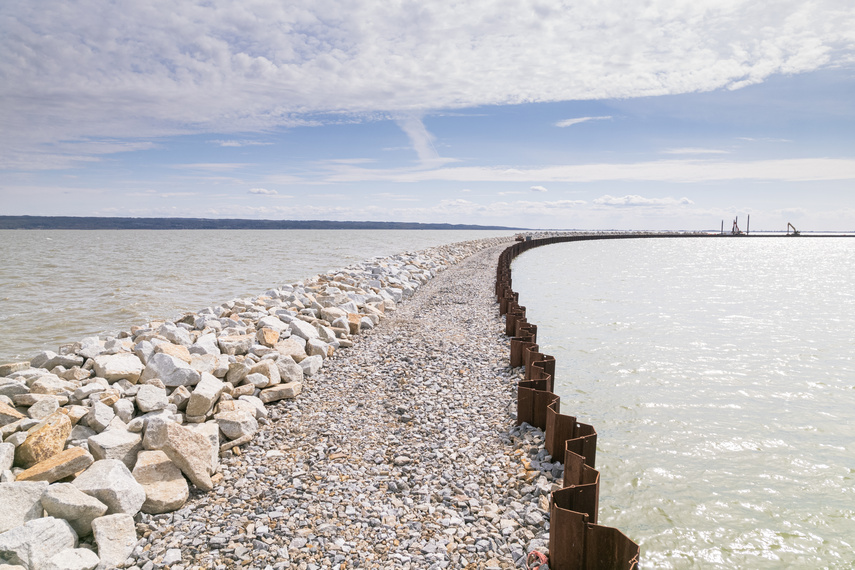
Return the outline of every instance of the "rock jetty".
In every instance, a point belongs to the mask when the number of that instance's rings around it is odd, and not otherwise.
[[[545,548],[548,531],[548,494],[562,470],[545,456],[540,431],[513,426],[512,402],[518,372],[506,366],[507,341],[491,295],[496,259],[507,239],[489,239],[455,244],[365,262],[165,322],[152,322],[108,339],[93,337],[0,369],[0,568],[136,568],[375,568],[522,567],[527,551]]]

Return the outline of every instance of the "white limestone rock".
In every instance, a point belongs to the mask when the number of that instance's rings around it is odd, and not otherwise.
[[[108,514],[123,513],[131,515],[138,513],[145,500],[145,492],[141,485],[136,482],[127,466],[122,461],[115,459],[104,459],[94,463],[74,480],[73,484],[83,492],[92,496],[108,506]]]
[[[70,548],[57,553],[48,560],[46,564],[42,566],[42,570],[94,570],[98,565],[101,559],[93,551],[86,548]]]
[[[302,360],[299,365],[302,369],[305,376],[311,376],[317,373],[323,365],[323,357],[316,355],[314,356],[310,356]]]
[[[43,481],[35,482],[23,481],[25,482],[16,482],[0,483],[0,525],[0,532],[5,532],[13,528],[18,527],[29,521],[42,517],[43,513],[41,498],[49,484]]]
[[[135,398],[136,406],[141,412],[146,413],[166,409],[169,404],[169,400],[166,389],[148,384],[144,384],[139,387]]]
[[[108,506],[97,499],[83,492],[71,483],[56,483],[49,486],[44,493],[41,499],[42,506],[48,515],[68,521],[79,537],[86,536],[91,533],[91,524],[94,519],[102,516],[108,511]]]
[[[50,517],[46,517],[33,520],[0,534],[0,560],[10,564],[16,564],[32,570],[43,570],[52,556],[59,552],[69,548],[75,548],[78,543],[78,538],[76,533],[66,521]]]
[[[167,322],[160,326],[157,330],[157,334],[175,344],[187,347],[192,345],[193,341],[189,331],[173,323]]]
[[[4,443],[0,443],[0,472],[5,471],[11,468],[14,462],[15,446],[11,443]]]
[[[189,352],[192,354],[201,355],[211,355],[216,356],[221,354],[217,339],[217,335],[214,333],[208,333],[200,336],[189,348]]]
[[[90,410],[85,417],[85,421],[90,428],[99,433],[105,430],[110,423],[115,418],[115,413],[112,407],[100,402],[96,402],[90,409]]]
[[[130,514],[118,513],[97,518],[92,523],[93,536],[97,545],[100,562],[97,568],[105,570],[120,567],[132,553],[137,541],[134,519]]]
[[[221,412],[214,415],[214,418],[217,422],[221,431],[229,440],[233,440],[247,436],[253,436],[258,430],[258,423],[254,416],[254,408],[252,412],[248,412],[244,410],[236,410]]]
[[[148,450],[162,450],[200,490],[209,491],[214,488],[210,476],[212,472],[210,459],[212,451],[211,441],[205,435],[171,421],[153,418],[146,425],[143,443],[144,448]]]
[[[133,477],[145,488],[146,500],[141,509],[143,513],[154,514],[159,514],[173,511],[181,508],[189,497],[189,486],[181,471],[169,458],[163,451],[159,450],[140,451],[133,472]]]
[[[317,339],[319,335],[317,329],[312,325],[304,321],[296,319],[289,323],[289,329],[293,335],[300,337],[307,340],[313,339]]]
[[[302,382],[304,377],[303,369],[289,356],[282,356],[275,362],[280,375],[280,381],[284,383],[297,382]]]
[[[97,356],[94,360],[94,369],[97,376],[102,377],[110,382],[114,382],[121,379],[126,379],[133,383],[137,382],[144,368],[143,363],[137,355],[126,352],[114,354]]]
[[[143,372],[140,377],[139,381],[142,382],[155,378],[159,378],[166,387],[189,386],[194,386],[200,381],[200,374],[190,367],[188,363],[171,355],[163,353],[155,353],[150,358]]]
[[[302,392],[302,382],[288,382],[290,383],[281,384],[261,391],[258,398],[264,403],[269,403],[284,399],[289,399],[294,398]]]
[[[120,429],[112,429],[88,438],[88,449],[96,461],[107,459],[116,459],[122,461],[129,469],[133,469],[138,454],[142,449],[142,436],[138,433],[134,433]]]
[[[202,373],[200,382],[195,387],[188,400],[185,413],[191,416],[204,416],[213,408],[223,391],[226,384],[211,374],[206,373]]]

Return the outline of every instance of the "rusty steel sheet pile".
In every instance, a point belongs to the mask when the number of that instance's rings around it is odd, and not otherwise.
[[[505,334],[511,337],[509,358],[511,367],[525,366],[525,378],[518,383],[517,423],[525,422],[545,431],[545,448],[555,460],[565,464],[563,488],[552,493],[550,513],[549,564],[551,570],[638,570],[640,547],[618,530],[597,524],[599,499],[599,473],[595,468],[597,433],[593,426],[579,422],[575,417],[560,413],[560,397],[554,393],[555,358],[540,352],[537,343],[537,325],[527,322],[525,306],[519,306],[519,296],[512,288],[510,265],[515,256],[531,248],[562,242],[605,238],[598,236],[557,236],[518,242],[507,248],[500,256],[497,268],[496,292],[501,312],[506,318]],[[611,239],[631,236],[613,235]]]

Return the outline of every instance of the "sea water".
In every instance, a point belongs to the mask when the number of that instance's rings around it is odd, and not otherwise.
[[[235,298],[259,295],[271,288],[343,267],[375,256],[386,256],[448,243],[514,234],[509,231],[427,230],[0,230],[0,363],[32,358],[39,350],[57,350],[60,344],[75,342],[89,335],[113,334],[152,319],[169,319]]]
[[[598,432],[597,467],[601,472],[600,524],[617,527],[640,545],[644,568],[855,568],[855,238],[752,238],[652,239],[577,242],[545,246],[522,254],[513,264],[513,283],[530,322],[537,323],[540,351],[557,357],[556,392],[560,395],[562,412],[594,425]]]

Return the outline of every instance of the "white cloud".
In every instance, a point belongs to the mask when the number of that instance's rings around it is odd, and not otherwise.
[[[268,142],[257,141],[249,140],[211,140],[210,143],[216,144],[221,147],[235,147],[258,146],[264,146],[271,145],[274,143]]]
[[[585,122],[599,120],[609,120],[613,118],[610,116],[598,116],[594,117],[588,116],[590,117],[583,117],[563,120],[556,123],[555,124],[556,127],[562,127],[562,128],[571,126]]]
[[[252,194],[261,195],[277,195],[278,193],[277,191],[272,189],[258,188],[251,188],[248,192]]]
[[[536,186],[531,186],[530,189],[533,192],[547,192],[548,190],[544,186],[538,185],[534,185]]]
[[[621,197],[613,197],[608,194],[594,200],[593,203],[598,205],[613,206],[651,206],[655,207],[670,206],[679,206],[690,205],[695,202],[685,197],[679,199],[671,198],[647,198],[637,195],[628,195]]]
[[[687,154],[691,155],[708,154],[729,154],[729,151],[717,149],[711,149],[691,147],[686,147],[684,148],[680,148],[666,149],[660,152],[663,154]]]
[[[331,5],[316,0],[184,2],[153,0],[146,2],[94,3],[89,0],[46,0],[39,2],[6,2],[0,24],[0,154],[8,164],[63,164],[98,152],[90,147],[70,154],[50,147],[64,140],[70,146],[95,138],[125,138],[129,132],[137,139],[204,133],[260,133],[272,128],[420,114],[431,109],[452,110],[486,105],[649,96],[733,88],[759,82],[774,74],[795,74],[855,59],[855,10],[836,0],[776,3],[655,1],[638,3],[610,0],[566,6],[544,2],[535,11],[528,0],[421,3],[415,11],[409,3],[391,4],[377,0]],[[431,158],[430,135],[419,134],[404,121],[421,157]],[[39,161],[25,158],[31,153],[43,155]]]

